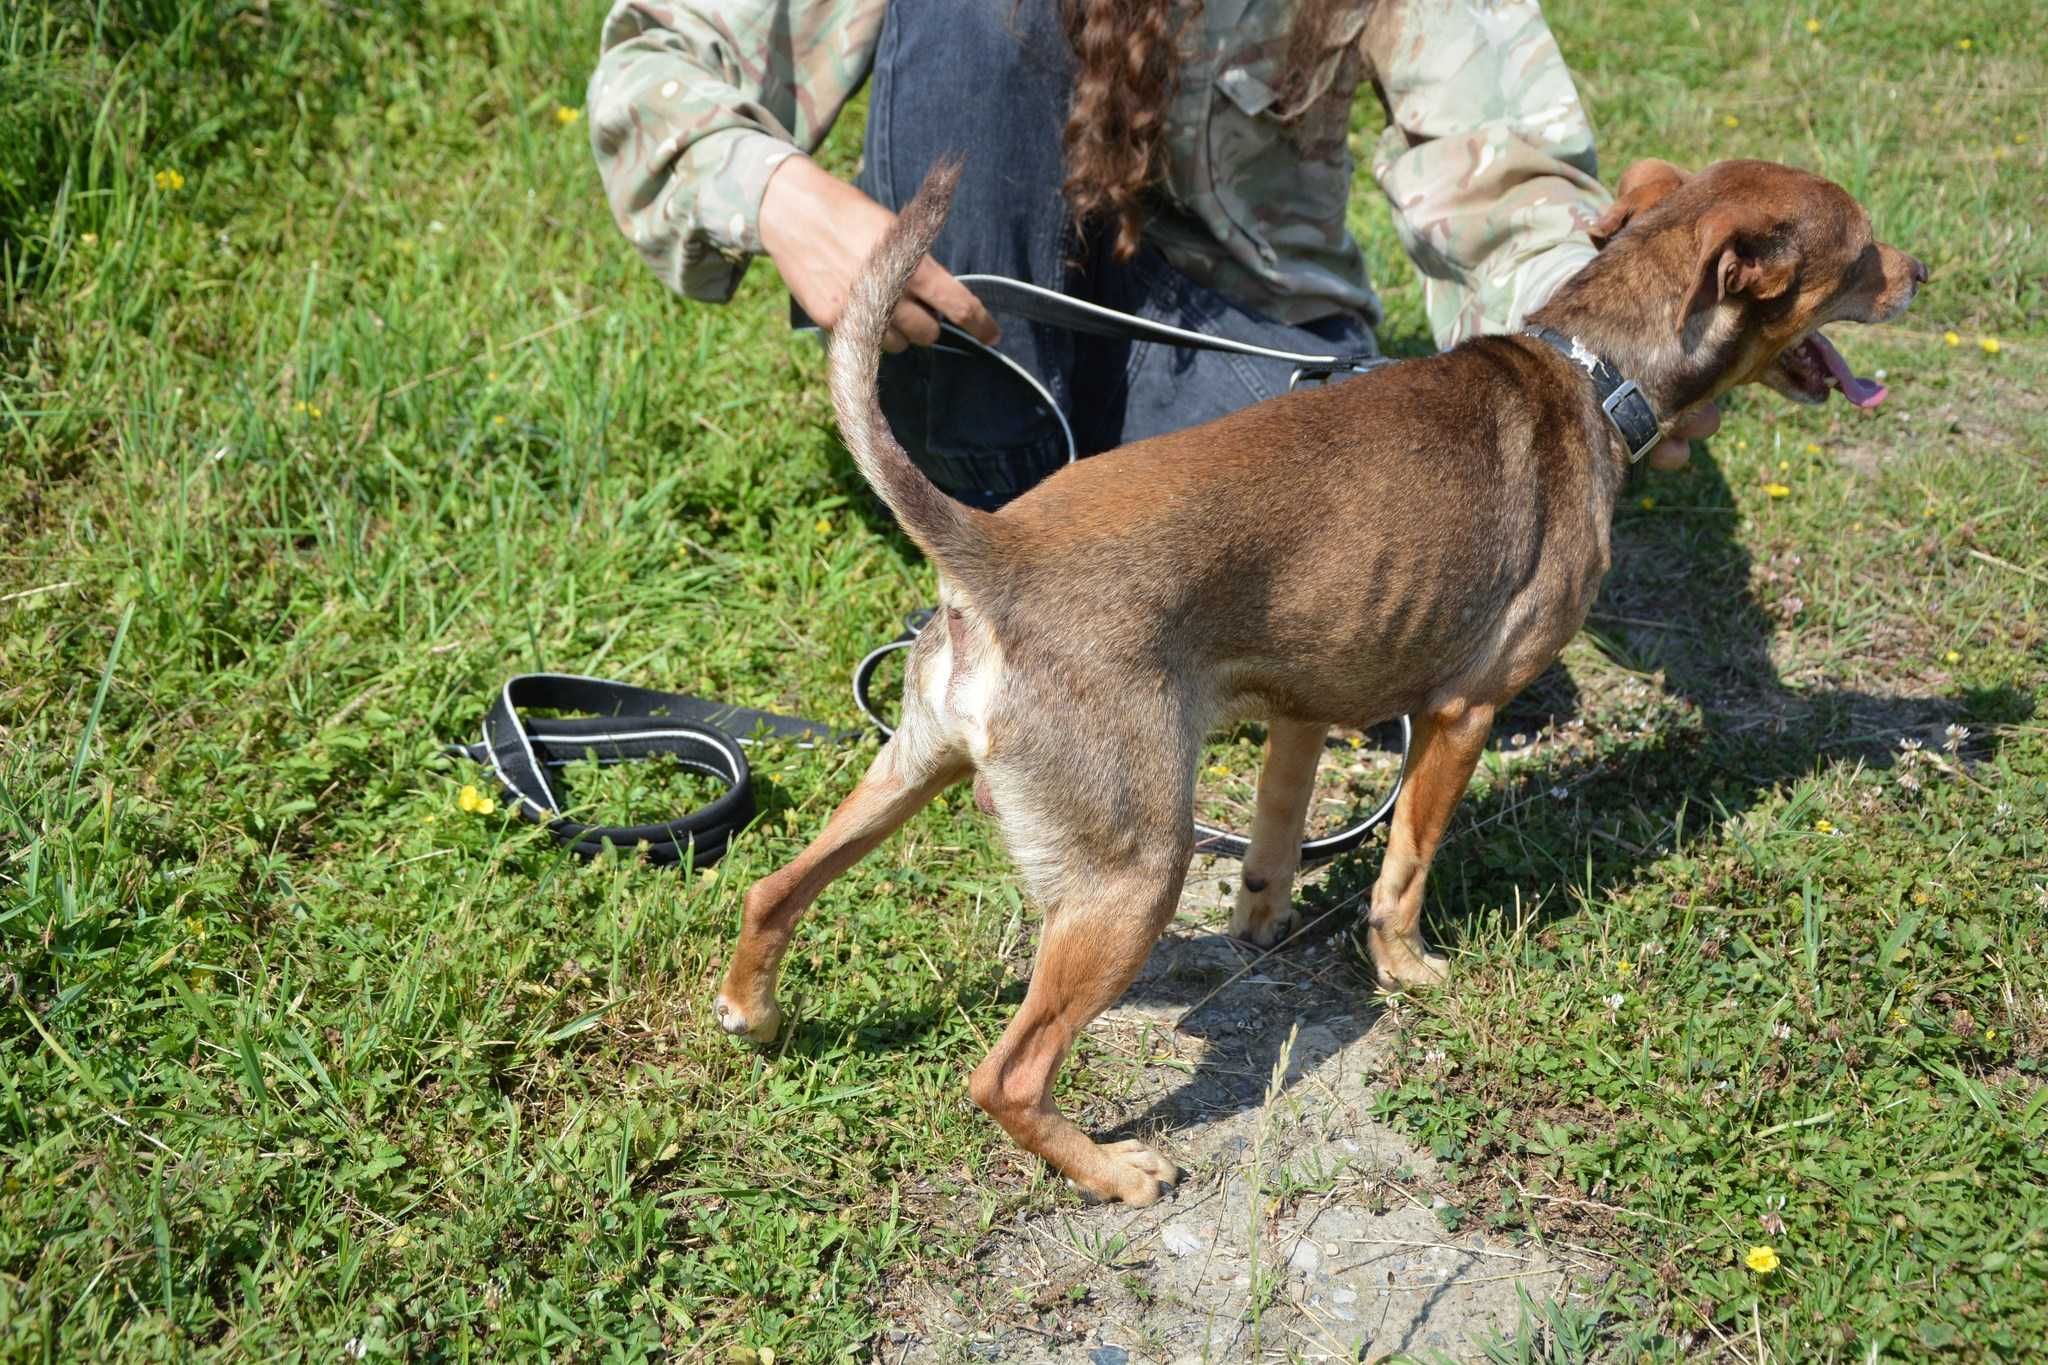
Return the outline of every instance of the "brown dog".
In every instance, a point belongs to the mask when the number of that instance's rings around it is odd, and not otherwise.
[[[1873,239],[1865,210],[1833,183],[1780,165],[1727,161],[1691,177],[1653,161],[1633,168],[1594,234],[1606,248],[1530,320],[1572,339],[1571,356],[1529,336],[1485,337],[1333,387],[1281,397],[1196,429],[1145,441],[1070,466],[993,515],[941,495],[894,441],[875,398],[876,359],[895,301],[942,224],[956,171],[934,171],[871,261],[831,343],[831,391],[858,466],[940,571],[940,612],[910,650],[901,726],[814,843],[747,893],[739,942],[716,1006],[723,1028],[765,1042],[780,1029],[775,980],[796,919],[826,885],[943,789],[973,774],[987,786],[1005,841],[1047,919],[1028,994],[1000,1041],[970,1077],[971,1096],[1018,1141],[1095,1197],[1149,1204],[1178,1178],[1176,1167],[1138,1141],[1098,1145],[1053,1107],[1053,1077],[1080,1030],[1124,992],[1176,907],[1190,854],[1194,773],[1205,734],[1232,717],[1265,716],[1271,738],[1232,931],[1269,944],[1284,932],[1312,775],[1328,727],[1413,717],[1412,752],[1369,914],[1369,950],[1384,982],[1413,986],[1442,976],[1418,929],[1426,870],[1501,706],[1544,669],[1579,628],[1609,563],[1609,521],[1632,454],[1595,396],[1592,354],[1634,380],[1664,425],[1739,384],[1761,381],[1801,401],[1823,402],[1831,385],[1862,405],[1884,395],[1852,374],[1816,329],[1832,321],[1884,322],[1902,312],[1927,274],[1918,261]]]

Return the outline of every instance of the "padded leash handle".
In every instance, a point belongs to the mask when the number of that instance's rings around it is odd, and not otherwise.
[[[741,746],[763,731],[808,746],[845,737],[814,722],[580,675],[540,673],[515,676],[505,684],[485,717],[479,743],[449,746],[449,751],[490,767],[524,819],[547,826],[560,843],[582,858],[594,857],[608,843],[621,848],[645,848],[649,860],[663,865],[689,861],[700,868],[716,861],[757,812],[750,771]],[[709,804],[676,819],[650,824],[613,826],[584,823],[562,815],[551,772],[587,758],[607,765],[667,755],[688,770],[717,780],[727,789]],[[581,712],[581,716],[538,718],[524,714],[533,709]]]

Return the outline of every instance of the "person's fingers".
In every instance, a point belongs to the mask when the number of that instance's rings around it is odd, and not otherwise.
[[[893,329],[914,345],[927,346],[934,344],[940,337],[938,320],[931,312],[913,300],[906,299],[898,303],[893,316]]]
[[[1717,404],[1709,403],[1682,415],[1675,423],[1669,434],[1654,447],[1647,457],[1650,467],[1663,472],[1686,468],[1690,461],[1689,441],[1709,438],[1718,431],[1722,417]]]
[[[1690,460],[1689,441],[1685,438],[1674,435],[1665,438],[1652,448],[1645,459],[1652,469],[1668,472],[1688,467]]]
[[[908,290],[909,296],[920,301],[985,344],[994,345],[1000,337],[1000,329],[978,298],[949,272],[927,256],[912,276]]]
[[[1706,439],[1717,432],[1721,423],[1721,415],[1717,403],[1708,403],[1682,416],[1674,425],[1671,436],[1683,439]]]
[[[886,330],[882,343],[883,349],[890,353],[899,353],[905,350],[909,344],[903,335],[892,325]]]

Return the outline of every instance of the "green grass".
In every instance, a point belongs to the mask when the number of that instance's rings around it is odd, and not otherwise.
[[[851,724],[847,669],[931,593],[928,568],[880,521],[832,432],[814,344],[790,336],[767,268],[723,311],[667,299],[609,226],[577,122],[600,4],[35,3],[0,18],[0,1358],[387,1354],[592,1357],[771,1345],[783,1358],[829,1358],[870,1341],[887,1278],[960,1274],[987,1225],[1066,1198],[967,1105],[962,1076],[1005,1018],[1031,934],[1004,862],[958,792],[833,890],[799,935],[785,994],[794,1034],[765,1059],[729,1046],[705,1013],[744,885],[797,849],[865,763],[865,748],[760,754],[764,818],[711,873],[575,864],[516,819],[456,809],[473,768],[441,758],[508,672],[542,666],[619,676]],[[1433,881],[1431,931],[1455,953],[1454,985],[1399,1007],[1403,1059],[1382,1106],[1453,1163],[1455,1206],[1506,1231],[1569,1239],[1613,1257],[1609,1348],[1774,1359],[2022,1355],[2047,1336],[2048,742],[2043,735],[2048,251],[2038,229],[2048,51],[2019,0],[1890,11],[1744,3],[1713,10],[1557,0],[1551,14],[1597,120],[1610,174],[1635,155],[1782,157],[1839,178],[1935,276],[1908,320],[1839,339],[1895,391],[1877,417],[1745,395],[1693,471],[1644,479],[1617,526],[1617,570],[1587,636],[1502,727],[1541,736],[1531,757],[1490,761]],[[1357,207],[1398,345],[1416,345],[1420,298],[1367,185]],[[607,774],[580,790],[619,817],[680,794],[660,774]],[[1065,1083],[1078,1104],[1112,1085],[1085,1053]],[[1768,1240],[1784,1266],[1757,1278],[1737,1258]],[[1330,897],[1371,877],[1371,853],[1335,871]],[[850,119],[829,154],[843,169],[858,147]]]

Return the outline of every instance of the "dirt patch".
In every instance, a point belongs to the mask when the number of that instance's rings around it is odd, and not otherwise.
[[[1076,1115],[1099,1136],[1145,1135],[1188,1172],[1173,1197],[1149,1209],[1064,1205],[996,1227],[978,1250],[969,1272],[950,1281],[894,1285],[878,1352],[887,1362],[958,1360],[1172,1362],[1239,1360],[1269,1352],[1373,1361],[1406,1350],[1466,1359],[1518,1326],[1521,1294],[1538,1302],[1583,1291],[1602,1267],[1534,1244],[1448,1227],[1432,1157],[1369,1115],[1374,1091],[1386,1067],[1391,1028],[1341,938],[1313,937],[1270,958],[1208,929],[1223,919],[1232,864],[1192,872],[1180,922],[1158,945],[1126,998],[1088,1029],[1088,1046],[1135,1063],[1129,1088],[1109,1112]]]

